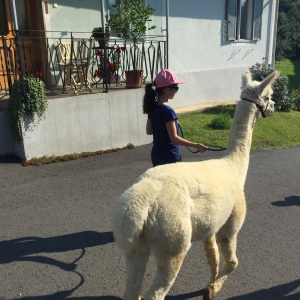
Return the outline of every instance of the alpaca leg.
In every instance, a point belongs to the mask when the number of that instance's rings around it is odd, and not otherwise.
[[[204,245],[208,262],[210,267],[211,271],[210,283],[213,283],[215,280],[218,274],[219,270],[219,266],[220,258],[217,244],[215,235],[212,236],[204,240]]]
[[[146,268],[146,265],[149,259],[150,251],[144,250],[138,250],[126,255],[127,269],[127,280],[126,289],[123,300],[140,300],[141,298],[142,285]]]
[[[185,256],[186,252],[175,255],[168,255],[165,252],[164,255],[155,255],[157,262],[157,274],[150,288],[145,296],[145,300],[163,300],[174,282],[177,276]]]
[[[224,261],[223,265],[215,281],[212,283],[205,289],[203,297],[204,300],[209,300],[213,298],[217,292],[219,292],[222,287],[224,282],[228,277],[229,273],[235,269],[238,264],[238,260],[236,254],[237,235],[242,226],[243,225],[246,213],[246,204],[243,192],[241,190],[240,200],[236,202],[236,204],[233,209],[231,215],[227,221],[219,231],[216,235],[218,245],[219,243],[221,253],[223,257]]]
[[[224,259],[224,262],[221,269],[219,274],[214,282],[212,283],[205,289],[203,297],[204,300],[208,300],[212,299],[215,295],[216,293],[220,291],[225,281],[228,277],[229,273],[233,271],[237,266],[238,264],[238,260],[236,256],[236,236],[237,238],[236,234],[235,236],[229,239],[225,237],[221,237],[217,236],[218,240],[217,240],[220,246],[220,250]]]

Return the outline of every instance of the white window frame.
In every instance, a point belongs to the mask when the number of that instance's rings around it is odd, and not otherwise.
[[[262,20],[263,4],[263,0],[253,0],[252,15],[250,20],[252,24],[251,33],[251,38],[243,39],[240,38],[241,30],[241,21],[242,23],[241,17],[242,13],[241,12],[241,4],[242,0],[226,0],[226,26],[227,36],[226,40],[235,42],[238,41],[256,41],[261,40],[261,30]]]

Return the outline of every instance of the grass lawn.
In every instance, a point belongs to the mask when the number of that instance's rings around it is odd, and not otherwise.
[[[252,145],[251,150],[268,150],[278,148],[285,148],[300,145],[300,112],[296,111],[289,112],[276,112],[264,119],[260,118],[254,128]],[[234,106],[230,105],[225,106],[219,106],[207,109],[201,112],[180,115],[179,120],[183,129],[186,138],[195,142],[200,142],[208,146],[215,147],[227,147],[227,144],[230,130],[216,130],[211,127],[211,120],[217,115],[221,113],[229,113],[233,118],[234,112]]]
[[[278,112],[277,111],[265,119],[261,118],[254,128],[252,145],[251,150],[266,150],[278,148],[285,148],[300,145],[300,111],[282,112]],[[222,113],[228,113],[232,118],[234,114],[234,106],[230,105],[226,106],[219,106],[207,109],[201,112],[180,115],[179,118],[181,124],[186,138],[193,141],[202,143],[208,146],[222,148],[227,146],[230,129],[216,129],[211,126],[211,121],[218,115]],[[277,63],[276,61],[275,68],[281,72],[281,76],[287,76],[289,80],[288,90],[297,89],[300,85],[300,61],[292,61],[288,59],[285,59]]]
[[[297,89],[300,85],[300,61],[292,61],[288,59],[283,60],[275,63],[275,68],[281,72],[281,76],[287,76],[289,81],[288,88],[289,92],[293,89]]]

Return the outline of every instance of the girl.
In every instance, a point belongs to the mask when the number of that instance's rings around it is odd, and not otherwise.
[[[145,88],[145,94],[143,100],[143,112],[149,115],[146,126],[146,133],[149,135],[153,135],[153,147],[151,153],[151,158],[153,167],[160,165],[178,162],[182,162],[179,145],[184,146],[193,147],[197,149],[202,153],[207,151],[207,146],[197,143],[191,142],[178,136],[178,117],[173,109],[169,105],[168,100],[172,100],[179,89],[178,84],[184,84],[186,81],[179,80],[173,71],[164,68],[160,73],[157,74],[153,84],[151,83],[147,84]]]

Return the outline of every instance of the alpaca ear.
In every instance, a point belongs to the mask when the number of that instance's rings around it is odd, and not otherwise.
[[[245,89],[247,86],[252,80],[252,76],[250,71],[248,70],[247,70],[244,75],[242,81],[242,89]]]
[[[264,79],[258,87],[258,93],[261,94],[262,94],[263,90],[268,86],[272,84],[275,80],[277,80],[280,75],[280,72],[276,70],[270,74],[266,79]]]

